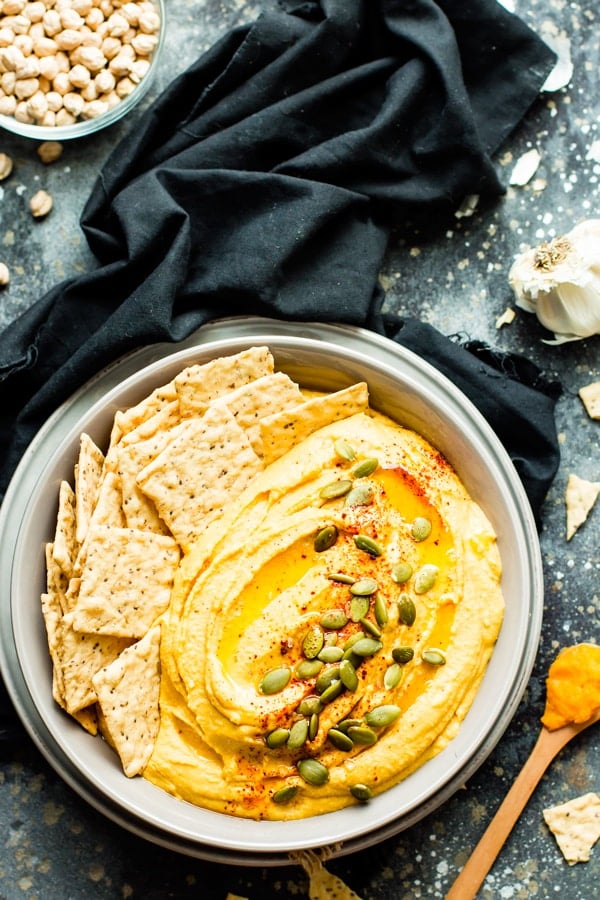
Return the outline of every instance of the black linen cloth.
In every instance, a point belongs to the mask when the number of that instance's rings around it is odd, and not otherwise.
[[[105,365],[134,348],[157,341],[178,341],[209,320],[234,315],[261,315],[293,320],[354,323],[385,333],[442,369],[479,406],[508,448],[537,515],[559,460],[553,418],[554,394],[531,364],[472,342],[463,346],[415,319],[384,318],[377,278],[391,231],[416,216],[444,217],[471,193],[494,199],[503,193],[490,157],[532,105],[555,59],[551,51],[524,23],[493,0],[310,0],[263,13],[254,24],[233,29],[169,86],[108,158],[85,207],[80,224],[99,265],[93,271],[55,286],[0,336],[0,497],[29,441],[56,406]]]

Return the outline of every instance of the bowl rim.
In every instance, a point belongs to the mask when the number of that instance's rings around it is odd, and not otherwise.
[[[159,10],[161,22],[158,34],[158,42],[151,57],[149,69],[134,90],[115,106],[95,118],[78,121],[70,125],[56,126],[46,126],[20,122],[12,116],[0,115],[0,128],[18,136],[41,141],[63,141],[90,136],[114,124],[122,119],[143,100],[151,88],[155,78],[164,45],[167,25],[166,18],[166,0],[150,0]]]
[[[332,828],[334,812],[291,823],[260,822],[260,844],[237,833],[242,829],[229,827],[227,836],[210,831],[215,817],[231,826],[232,817],[201,811],[208,824],[199,838],[196,831],[198,808],[176,800],[188,808],[175,828],[159,816],[149,817],[142,803],[149,790],[168,795],[141,779],[145,790],[141,797],[121,784],[107,792],[92,771],[87,771],[83,759],[75,764],[69,726],[88,737],[57,708],[45,716],[24,647],[31,638],[20,615],[14,579],[20,560],[19,539],[31,514],[31,504],[57,449],[66,445],[81,431],[80,419],[107,407],[108,400],[142,378],[158,377],[156,384],[164,382],[164,365],[183,367],[191,357],[210,352],[214,356],[237,342],[246,346],[258,342],[292,350],[297,343],[300,324],[242,316],[210,323],[179,344],[158,344],[135,351],[98,374],[55,411],[31,443],[13,477],[0,510],[0,578],[6,588],[0,595],[0,666],[8,691],[27,731],[49,762],[70,786],[100,812],[140,836],[188,855],[248,865],[286,864],[289,851],[334,843],[334,855],[343,855],[368,846],[407,828],[441,805],[476,771],[500,738],[519,704],[534,663],[541,627],[543,603],[543,583],[537,531],[523,487],[504,448],[483,417],[448,379],[419,357],[389,339],[354,326],[301,324],[310,348],[318,355],[328,348],[356,361],[359,346],[383,355],[386,362],[417,369],[451,405],[457,403],[460,410],[467,406],[476,437],[493,456],[509,491],[509,504],[516,514],[515,525],[525,538],[528,600],[520,613],[521,654],[498,699],[499,715],[474,744],[467,760],[459,755],[456,741],[418,771],[435,771],[434,762],[442,757],[446,766],[444,775],[413,799],[412,804],[400,813],[394,803],[394,787],[384,794],[378,822]],[[232,819],[250,833],[247,821]],[[40,470],[40,457],[47,460]]]

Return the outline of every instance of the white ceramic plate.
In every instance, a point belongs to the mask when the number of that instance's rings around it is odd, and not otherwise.
[[[10,484],[0,514],[0,668],[21,719],[37,746],[65,781],[92,806],[127,829],[158,844],[200,858],[246,865],[277,865],[288,862],[288,851],[330,845],[337,856],[364,848],[401,831],[435,810],[475,772],[503,734],[524,692],[537,651],[543,608],[542,568],[536,527],[523,486],[504,448],[478,411],[448,380],[414,354],[387,339],[356,327],[283,322],[255,318],[225,319],[205,326],[182,344],[145,347],[104,370],[54,413],[28,448]],[[60,479],[71,480],[80,434],[84,430],[105,447],[115,410],[133,404],[193,362],[202,362],[258,344],[270,346],[278,366],[305,387],[335,390],[362,379],[368,383],[372,405],[422,434],[449,459],[475,500],[484,508],[497,532],[504,571],[502,584],[506,605],[505,621],[482,685],[457,737],[437,756],[396,787],[367,803],[306,820],[287,822],[256,822],[207,811],[173,798],[141,778],[126,779],[115,754],[99,739],[90,736],[58,708],[51,697],[51,671],[39,599],[45,579],[44,544],[53,537]]]

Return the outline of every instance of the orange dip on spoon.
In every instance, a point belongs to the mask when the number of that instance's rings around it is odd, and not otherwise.
[[[589,643],[583,643],[562,649],[549,669],[546,685],[547,696],[545,709],[541,720],[543,725],[551,731],[572,723],[578,724],[589,720],[600,708],[600,646]]]

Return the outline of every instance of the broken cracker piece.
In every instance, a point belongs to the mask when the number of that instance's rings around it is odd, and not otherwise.
[[[581,478],[575,474],[569,474],[565,496],[567,512],[567,529],[566,538],[570,540],[578,529],[586,520],[600,492],[600,482],[591,482]]]
[[[578,394],[583,403],[589,417],[596,420],[600,420],[600,381],[589,384],[579,389]]]
[[[543,816],[546,823],[554,835],[558,845],[566,861],[571,865],[581,862],[589,861],[591,850],[600,837],[600,793],[589,792],[557,806],[543,810]]]

